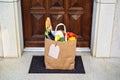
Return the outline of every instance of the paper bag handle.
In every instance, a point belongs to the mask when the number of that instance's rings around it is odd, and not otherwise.
[[[67,38],[66,27],[63,23],[60,23],[56,26],[55,31],[55,35],[56,33],[56,32],[59,26],[63,26],[64,28],[64,33],[66,33],[65,40],[66,42],[67,40]]]
[[[55,30],[55,34],[59,26],[63,26],[64,28],[64,33],[66,33],[66,27],[63,23],[59,23],[56,27]]]

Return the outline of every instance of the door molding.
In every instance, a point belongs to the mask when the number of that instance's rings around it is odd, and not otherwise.
[[[113,38],[112,33],[113,32],[112,30],[114,26],[113,27],[114,20],[114,16],[115,10],[116,0],[94,0],[93,17],[92,24],[92,28],[91,45],[91,49],[90,47],[93,56],[98,57],[110,57],[111,44],[112,36]],[[1,28],[2,38],[4,57],[18,57],[22,55],[22,51],[24,50],[23,41],[23,35],[21,11],[21,0],[5,0],[7,1],[17,1],[12,3],[3,2],[5,3],[1,2],[0,3],[0,7],[0,11],[2,11],[0,14],[1,24]],[[1,1],[5,1],[4,0],[0,0]],[[3,10],[4,8],[4,12]],[[2,17],[3,16],[5,17]],[[107,36],[104,36],[105,35]]]

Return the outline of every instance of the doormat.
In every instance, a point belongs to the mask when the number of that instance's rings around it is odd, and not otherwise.
[[[75,59],[75,69],[71,70],[54,70],[46,69],[45,67],[44,60],[44,56],[33,56],[32,61],[30,66],[29,73],[69,73],[76,74],[74,73],[81,74],[85,74],[85,72],[83,64],[81,57],[82,56],[76,56]]]

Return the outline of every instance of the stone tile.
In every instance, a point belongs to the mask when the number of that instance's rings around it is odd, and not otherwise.
[[[24,53],[21,58],[9,58],[1,59],[0,64],[0,80],[119,80],[120,78],[120,59],[118,58],[98,58],[92,57],[90,53],[83,53],[77,52],[77,56],[78,55],[82,56],[82,58],[84,66],[86,73],[87,74],[28,74],[28,72],[31,61],[33,55],[44,55],[44,53],[42,52],[24,52]]]

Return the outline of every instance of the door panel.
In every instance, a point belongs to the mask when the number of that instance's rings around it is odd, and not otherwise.
[[[64,9],[64,0],[49,0],[49,9]]]
[[[23,23],[24,39],[25,47],[43,47],[44,45],[44,39],[45,25],[45,21],[48,16],[51,18],[53,29],[55,29],[55,26],[59,23],[61,22],[65,24],[67,29],[67,31],[71,31],[77,34],[78,36],[77,46],[80,47],[89,47],[90,45],[91,29],[92,11],[92,0],[22,0],[22,9],[23,19]]]
[[[31,0],[30,4],[31,4],[31,6],[33,9],[45,9],[45,0]],[[29,0],[30,1],[30,0]]]

